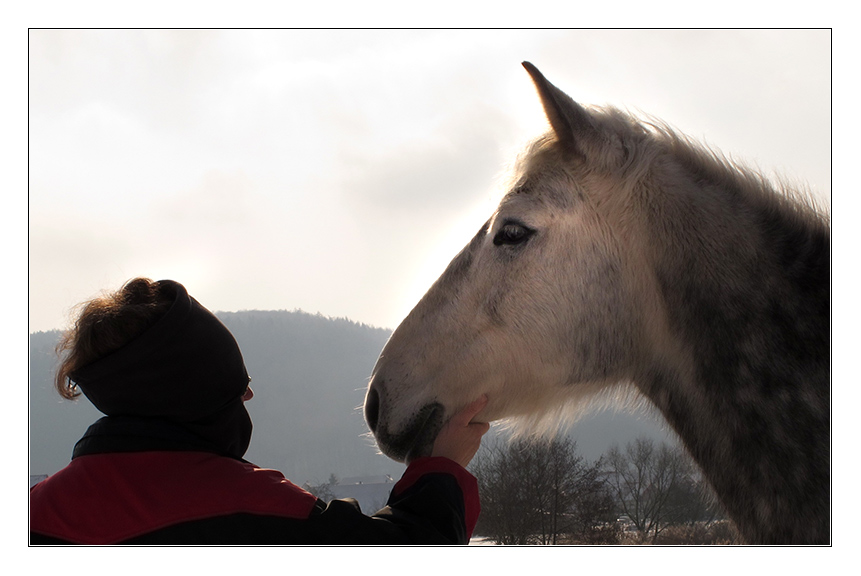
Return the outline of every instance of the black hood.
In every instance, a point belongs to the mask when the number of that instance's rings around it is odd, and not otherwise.
[[[241,398],[248,386],[249,380],[240,349],[230,331],[208,310],[191,297],[180,283],[164,279],[158,283],[174,291],[175,299],[167,313],[152,326],[120,349],[71,373],[71,379],[100,411],[109,416],[135,417],[167,421],[178,424],[212,444],[214,451],[241,458],[250,443],[252,424]]]

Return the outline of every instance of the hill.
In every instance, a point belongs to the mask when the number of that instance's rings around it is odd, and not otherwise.
[[[361,409],[368,378],[378,355],[390,335],[390,331],[340,319],[294,311],[242,311],[216,314],[234,334],[243,352],[256,396],[247,405],[254,424],[254,433],[246,459],[261,466],[279,469],[295,483],[323,483],[334,473],[337,477],[390,475],[398,479],[404,467],[379,454],[368,436]],[[72,402],[64,400],[52,389],[52,374],[56,367],[55,347],[60,332],[50,331],[30,334],[30,474],[53,474],[68,463],[74,443],[101,414],[85,398]],[[611,412],[603,412],[586,417],[570,429],[586,459],[597,459],[613,442],[622,444],[644,434],[662,441],[668,437],[653,417]]]

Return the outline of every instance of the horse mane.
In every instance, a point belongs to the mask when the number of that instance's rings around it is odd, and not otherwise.
[[[806,222],[814,228],[828,228],[831,219],[826,206],[816,197],[804,182],[793,182],[776,173],[773,180],[760,170],[727,156],[718,149],[695,140],[659,119],[649,117],[640,121],[641,125],[648,128],[654,135],[655,139],[679,161],[694,173],[725,188],[743,193],[746,197],[756,199],[763,203],[773,204],[777,209]]]
[[[761,208],[774,211],[796,223],[827,235],[830,228],[830,215],[827,205],[815,195],[805,183],[792,181],[776,173],[771,179],[760,170],[727,156],[718,149],[689,137],[661,119],[645,114],[637,114],[609,106],[588,106],[588,110],[593,122],[605,139],[599,146],[593,146],[589,149],[600,156],[589,163],[594,166],[600,166],[624,180],[631,187],[654,175],[653,166],[663,157],[671,157],[698,179],[709,182],[756,203]],[[516,161],[508,181],[509,188],[515,188],[524,175],[540,167],[559,166],[559,147],[557,135],[551,130],[529,143]]]

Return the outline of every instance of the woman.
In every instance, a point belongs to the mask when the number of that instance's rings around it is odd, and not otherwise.
[[[73,329],[66,333],[59,347],[65,354],[56,379],[57,390],[68,399],[83,393],[105,416],[92,425],[74,447],[71,464],[30,490],[30,544],[396,544],[462,544],[468,542],[479,512],[476,480],[464,469],[474,455],[489,424],[470,422],[487,401],[483,398],[454,417],[438,436],[431,456],[410,462],[401,480],[394,487],[386,507],[371,516],[364,515],[353,500],[322,501],[285,479],[280,472],[258,467],[242,459],[251,440],[252,423],[243,403],[253,396],[239,346],[227,328],[178,283],[137,278],[116,292],[86,303]]]

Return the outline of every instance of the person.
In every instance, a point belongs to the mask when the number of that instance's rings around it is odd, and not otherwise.
[[[471,421],[487,401],[481,398],[454,416],[438,435],[430,456],[412,460],[392,491],[386,506],[368,517],[351,498],[324,502],[292,483],[276,470],[261,468],[242,459],[251,441],[252,423],[244,404],[254,396],[240,349],[229,330],[177,282],[135,278],[118,291],[86,302],[74,326],[64,335],[58,348],[64,354],[54,382],[61,395],[72,399],[83,393],[105,416],[92,424],[75,446],[70,464],[30,489],[30,544],[465,544],[469,540],[480,510],[476,480],[465,468],[477,450],[489,424]]]

